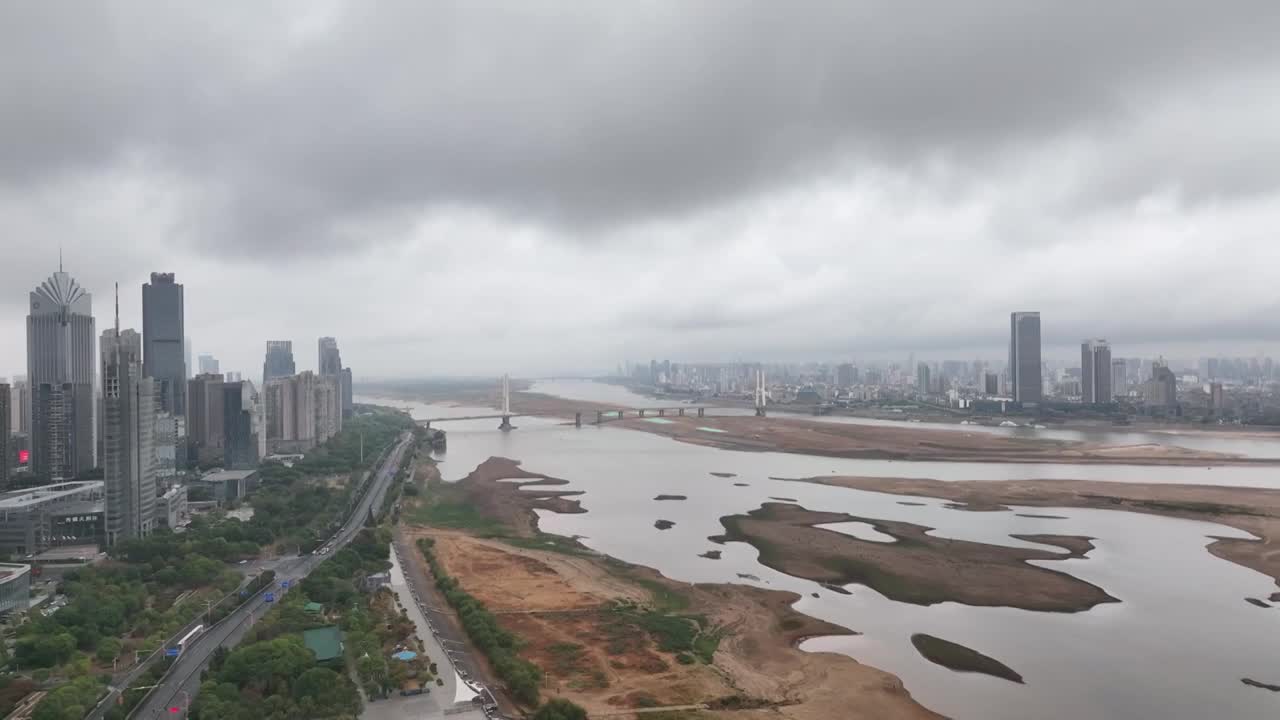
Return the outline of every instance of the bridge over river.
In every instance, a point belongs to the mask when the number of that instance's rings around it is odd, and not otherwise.
[[[590,418],[591,412],[595,414],[594,424],[598,425],[626,418],[628,413],[635,413],[636,417],[644,418],[650,414],[656,417],[664,417],[669,413],[683,418],[688,413],[696,413],[696,417],[705,417],[707,407],[702,406],[686,405],[678,405],[669,407],[605,410],[595,408],[574,412],[574,424],[578,427],[582,427],[584,415]],[[502,409],[493,413],[462,416],[447,416],[421,419],[417,421],[419,425],[429,428],[435,423],[458,421],[493,419],[501,421],[497,429],[505,431],[516,429],[511,423],[511,418],[531,416],[539,413],[515,413],[511,411],[509,377],[505,375],[501,378],[502,402]],[[756,381],[756,415],[762,418],[765,414],[764,374],[757,372]]]

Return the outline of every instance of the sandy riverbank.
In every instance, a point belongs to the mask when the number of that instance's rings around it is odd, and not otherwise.
[[[836,423],[778,417],[723,416],[719,417],[666,417],[661,424],[636,417],[616,422],[620,426],[666,436],[682,442],[739,450],[774,451],[846,458],[911,461],[1162,465],[1280,465],[1280,459],[1262,459],[1155,444],[1113,445],[997,435],[989,433],[920,428],[905,423],[901,427]]]
[[[493,458],[457,484],[428,490],[424,502],[436,491],[444,496],[435,502],[472,504],[481,510],[490,537],[479,537],[475,529],[405,528],[412,535],[434,538],[436,555],[454,578],[499,616],[500,624],[526,641],[521,653],[541,666],[548,677],[547,695],[563,695],[595,715],[653,706],[707,705],[713,708],[760,706],[759,710],[702,709],[695,717],[823,719],[929,719],[941,717],[917,704],[894,676],[837,654],[802,652],[795,646],[806,637],[850,632],[792,610],[796,594],[735,585],[694,585],[668,580],[652,569],[621,563],[556,538],[554,551],[539,546],[550,537],[538,533],[534,508],[570,500],[560,495],[543,496],[540,491],[557,481],[521,470],[513,461]],[[708,647],[698,640],[699,653],[666,649],[650,627],[690,623],[704,640],[720,637],[709,663],[699,657]],[[537,484],[533,495],[499,478],[526,478]]]

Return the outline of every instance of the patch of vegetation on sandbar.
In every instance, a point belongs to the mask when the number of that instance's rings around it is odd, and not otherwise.
[[[660,530],[666,530],[671,528],[675,526],[675,522],[662,519],[660,519],[654,522],[654,527]]]
[[[683,495],[667,494],[659,494],[653,499],[656,501],[680,501],[687,500],[687,496]]]
[[[932,662],[957,672],[970,672],[979,673],[1007,680],[1014,683],[1023,684],[1022,676],[1007,666],[993,658],[961,645],[926,634],[912,634],[911,639],[912,644],[922,656]]]

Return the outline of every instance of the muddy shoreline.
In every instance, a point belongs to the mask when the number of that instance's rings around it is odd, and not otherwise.
[[[808,720],[838,717],[854,720],[936,720],[943,717],[916,703],[897,677],[839,654],[802,652],[797,645],[810,637],[857,634],[850,630],[795,611],[796,593],[733,584],[689,584],[670,580],[654,570],[597,554],[575,543],[552,550],[514,540],[551,537],[538,530],[535,510],[553,502],[582,511],[577,502],[550,488],[564,481],[523,470],[514,460],[491,458],[462,480],[447,487],[428,485],[427,495],[434,489],[450,493],[450,500],[471,503],[510,535],[481,537],[471,530],[406,527],[408,533],[433,538],[452,575],[487,604],[512,631],[529,640],[526,652],[545,669],[553,690],[547,694],[567,696],[594,714],[648,706],[705,703],[724,710],[703,711],[710,717],[743,718],[743,711],[729,711],[741,703],[767,709],[773,717]],[[679,607],[678,613],[704,618],[722,634],[711,665],[689,664],[649,642],[619,633],[614,602],[638,602],[643,607]],[[513,477],[529,483],[502,482]]]
[[[652,433],[687,443],[732,450],[780,452],[852,459],[912,461],[1044,464],[1093,464],[1158,466],[1251,465],[1280,465],[1280,458],[1256,458],[1161,445],[1115,445],[1047,439],[1011,437],[981,433],[913,427],[907,424],[897,427],[833,423],[793,418],[734,416],[695,418],[667,417],[668,423],[656,424],[634,417],[611,423],[629,429]]]

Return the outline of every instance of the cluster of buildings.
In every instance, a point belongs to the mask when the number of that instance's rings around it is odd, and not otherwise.
[[[61,268],[31,292],[27,327],[27,374],[11,383],[0,382],[0,553],[27,555],[58,545],[109,544],[148,535],[159,527],[184,525],[189,511],[188,487],[214,488],[217,499],[242,497],[260,460],[275,451],[300,452],[327,441],[342,429],[344,419],[352,414],[351,369],[343,366],[336,339],[324,336],[318,343],[318,372],[295,370],[291,341],[268,341],[261,387],[235,373],[221,373],[215,357],[203,353],[195,373],[185,325],[184,288],[171,273],[152,273],[142,288],[142,332],[120,327],[118,292],[113,325],[98,335],[90,293]]]
[[[1121,404],[1134,412],[1160,416],[1181,415],[1189,410],[1199,418],[1229,418],[1234,405],[1240,405],[1246,390],[1260,395],[1280,380],[1280,365],[1267,358],[1201,358],[1198,371],[1174,369],[1178,366],[1162,358],[1115,358],[1106,339],[1089,338],[1080,343],[1079,364],[1047,362],[1042,353],[1041,317],[1039,312],[1012,312],[1010,316],[1007,364],[993,366],[984,360],[916,361],[913,353],[904,364],[894,362],[859,365],[852,363],[763,364],[759,363],[677,363],[656,360],[619,367],[619,374],[636,384],[679,395],[752,398],[756,373],[766,374],[770,403],[829,404],[923,402],[965,409],[984,402],[998,408],[1081,405],[1112,409]]]

